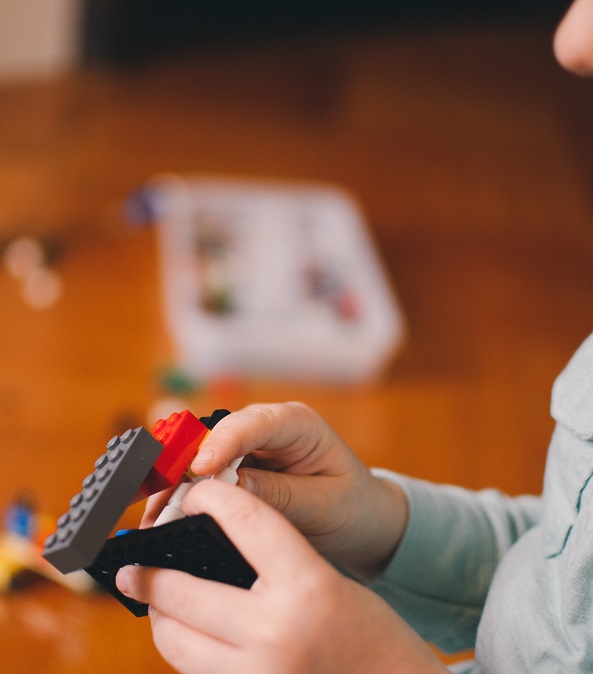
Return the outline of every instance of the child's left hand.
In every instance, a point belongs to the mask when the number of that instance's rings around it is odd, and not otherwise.
[[[155,644],[165,659],[179,671],[186,674],[204,672],[210,674],[236,672],[259,674],[334,672],[443,672],[447,671],[416,633],[378,596],[338,572],[315,551],[301,534],[279,513],[244,490],[215,481],[206,481],[193,488],[183,504],[189,514],[207,513],[213,516],[259,575],[250,591],[194,577],[178,571],[127,566],[118,573],[117,586],[125,594],[150,605],[150,614]]]

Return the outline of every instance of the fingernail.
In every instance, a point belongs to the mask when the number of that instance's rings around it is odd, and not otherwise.
[[[251,493],[255,493],[255,483],[254,481],[247,471],[242,471],[240,475],[241,486],[247,491]]]
[[[116,576],[116,583],[118,590],[124,594],[128,594],[129,592],[130,579],[129,578],[129,569],[126,567],[122,567],[119,571]]]

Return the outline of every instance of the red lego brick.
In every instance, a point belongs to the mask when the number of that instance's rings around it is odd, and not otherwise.
[[[142,485],[140,490],[145,497],[177,484],[197,453],[200,446],[210,429],[189,411],[186,410],[180,413],[175,412],[166,419],[157,421],[151,429],[151,433],[156,440],[164,446],[163,451],[148,474]]]

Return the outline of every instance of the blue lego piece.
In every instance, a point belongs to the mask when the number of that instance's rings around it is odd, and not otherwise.
[[[4,515],[4,524],[6,531],[26,539],[31,540],[34,538],[36,526],[36,510],[31,499],[25,494],[19,494],[11,504],[6,509]]]

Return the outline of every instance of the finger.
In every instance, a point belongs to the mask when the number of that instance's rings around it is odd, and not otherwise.
[[[180,571],[137,566],[127,566],[119,571],[116,580],[118,588],[123,594],[146,604],[181,623],[219,640],[234,645],[244,642],[246,629],[249,623],[245,618],[249,613],[251,601],[249,591],[218,582],[195,577]]]
[[[343,505],[347,491],[352,493],[355,487],[350,480],[343,477],[296,475],[253,469],[244,469],[239,471],[239,485],[284,515],[307,537],[327,532],[328,513],[332,513],[332,530],[339,528],[348,514]]]
[[[277,467],[285,467],[300,460],[316,447],[331,430],[312,409],[300,403],[293,402],[265,405],[251,405],[222,419],[203,442],[198,454],[192,463],[192,470],[199,475],[214,474],[235,458],[244,456],[254,451],[271,453],[279,449],[283,449],[283,455]],[[276,467],[270,464],[271,470]]]
[[[149,611],[155,646],[164,659],[176,670],[184,674],[224,674],[241,671],[240,664],[237,660],[243,655],[241,650],[184,624],[157,610]]]
[[[176,487],[172,487],[150,496],[147,500],[144,512],[140,524],[140,528],[148,528],[153,526],[155,521],[158,517],[163,509],[167,504]]]
[[[208,513],[214,518],[241,553],[257,572],[260,582],[273,584],[277,582],[283,583],[293,578],[309,565],[320,564],[322,560],[304,538],[287,519],[262,501],[246,491],[218,481],[208,480],[201,483],[192,489],[184,499],[183,509],[189,514]]]

